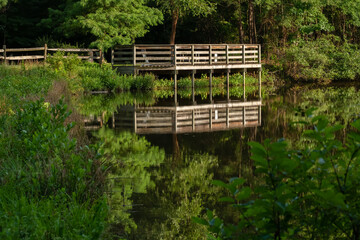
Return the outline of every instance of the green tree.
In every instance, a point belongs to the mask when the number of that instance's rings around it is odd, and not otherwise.
[[[215,4],[207,0],[156,0],[159,5],[160,5],[164,12],[171,14],[172,24],[170,39],[170,44],[174,44],[175,42],[176,30],[179,18],[189,15],[198,16],[206,16],[215,10]]]
[[[49,27],[54,27],[57,34],[64,33],[67,38],[77,39],[79,34],[90,39],[90,46],[102,49],[107,49],[117,44],[132,44],[137,37],[142,37],[149,31],[149,27],[159,24],[163,18],[161,11],[155,8],[147,7],[144,0],[108,0],[104,1],[75,0],[68,1],[64,4],[60,4],[57,9],[49,9],[50,17],[42,22]]]

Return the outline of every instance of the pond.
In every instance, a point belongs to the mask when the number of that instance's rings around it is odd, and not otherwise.
[[[271,86],[262,86],[262,95],[260,99],[258,86],[231,89],[228,96],[226,89],[212,89],[211,98],[209,89],[179,90],[175,99],[173,91],[139,92],[134,93],[128,92],[110,95],[91,95],[78,100],[79,111],[85,116],[84,125],[89,134],[105,143],[103,150],[109,157],[112,189],[111,208],[113,212],[111,220],[113,224],[111,232],[114,238],[141,239],[206,239],[205,228],[192,222],[191,218],[195,216],[203,216],[207,208],[215,209],[215,213],[230,221],[236,221],[236,215],[229,206],[217,201],[227,193],[211,184],[212,179],[227,181],[234,176],[246,178],[248,187],[262,183],[262,179],[256,176],[250,156],[248,142],[253,141],[263,142],[267,138],[274,140],[285,138],[292,144],[296,144],[302,129],[290,123],[304,120],[307,112],[312,111],[314,115],[326,115],[331,123],[339,123],[347,126],[355,119],[360,117],[360,102],[359,85],[348,83],[344,85],[334,84],[329,85],[309,84],[278,88]]]

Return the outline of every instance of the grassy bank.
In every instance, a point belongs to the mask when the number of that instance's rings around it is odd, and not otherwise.
[[[76,139],[69,136],[69,132],[73,126],[73,123],[64,124],[69,115],[66,105],[61,101],[55,105],[50,105],[42,100],[28,101],[12,106],[12,112],[7,114],[0,114],[0,180],[1,184],[0,191],[0,213],[1,239],[98,239],[105,230],[108,211],[105,189],[105,170],[101,163],[96,146],[79,144]]]
[[[96,146],[87,144],[83,139],[77,140],[74,136],[74,124],[70,122],[73,118],[65,101],[69,97],[66,92],[67,84],[62,74],[49,67],[40,65],[23,65],[19,66],[0,66],[0,197],[0,239],[99,239],[106,230],[108,215],[108,202],[106,192],[106,172]]]

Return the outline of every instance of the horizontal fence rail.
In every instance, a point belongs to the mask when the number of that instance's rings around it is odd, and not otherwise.
[[[0,48],[0,60],[4,63],[9,63],[19,61],[17,62],[28,60],[30,61],[45,60],[51,55],[56,52],[73,53],[78,55],[77,57],[83,60],[91,61],[92,62],[97,61],[101,63],[103,59],[103,55],[101,51],[97,49],[77,48],[48,48],[46,43],[44,47],[24,48],[6,48],[5,44],[1,50]],[[67,57],[66,55],[63,57]]]
[[[257,44],[179,44],[174,45],[143,45],[121,46],[112,49],[111,61],[114,66],[154,67],[183,66],[214,65],[255,64],[261,64],[261,46]]]

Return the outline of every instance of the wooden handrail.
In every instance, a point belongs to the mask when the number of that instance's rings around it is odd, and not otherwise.
[[[48,48],[46,43],[44,47],[22,48],[7,48],[5,44],[1,50],[0,48],[0,52],[2,55],[0,58],[5,64],[9,61],[13,61],[34,60],[46,60],[48,55],[50,51],[53,52],[57,51],[75,53],[87,53],[87,56],[78,56],[79,58],[91,61],[98,60],[102,62],[103,55],[101,51],[97,49],[81,48]],[[43,52],[41,53],[37,53],[30,55],[29,52]],[[7,53],[18,53],[18,55],[12,55]],[[98,53],[98,56],[95,56],[94,53]],[[20,56],[19,53],[24,53]]]
[[[130,46],[118,46],[112,50],[112,60],[113,64],[140,66],[154,66],[159,67],[173,65],[171,66],[200,65],[223,65],[246,64],[261,64],[261,46],[258,44],[177,44],[173,45],[167,44],[157,44],[153,45],[149,44],[138,44]]]

